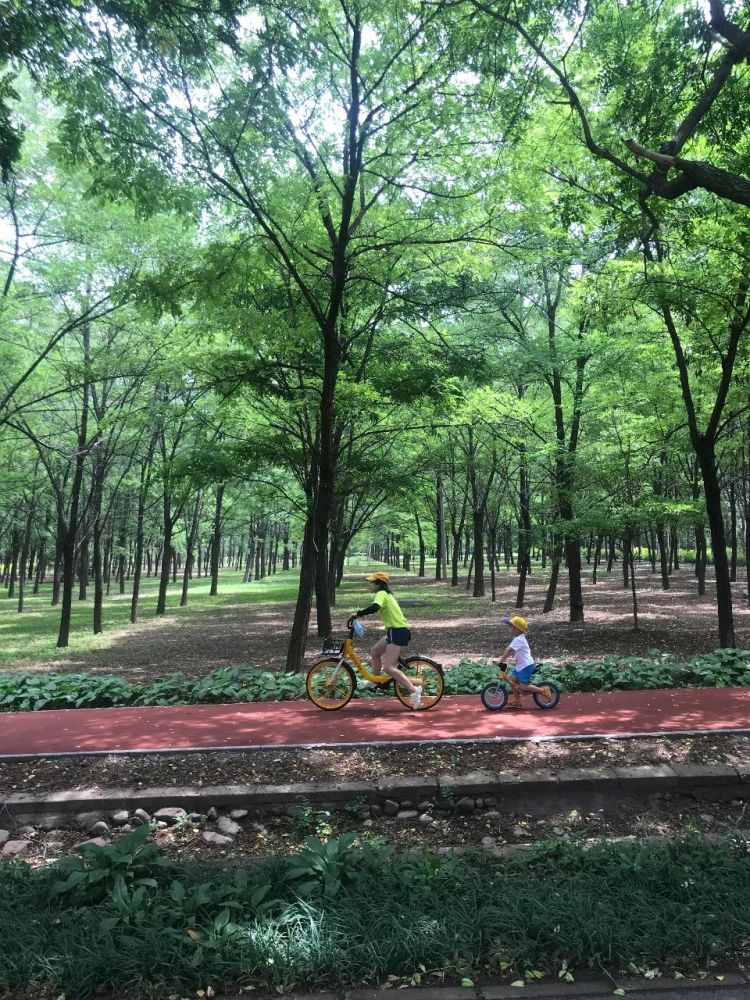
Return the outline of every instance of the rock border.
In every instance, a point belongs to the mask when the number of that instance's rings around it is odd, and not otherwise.
[[[653,979],[631,977],[606,979],[599,977],[583,977],[570,984],[560,981],[528,982],[522,989],[505,984],[481,984],[468,987],[448,986],[394,988],[364,988],[307,994],[303,993],[276,995],[256,994],[256,1000],[513,1000],[520,997],[531,997],[537,1000],[578,1000],[585,997],[595,1000],[610,1000],[616,987],[623,989],[626,994],[649,994],[655,998],[669,993],[673,996],[687,994],[700,1000],[701,993],[729,990],[750,990],[750,977],[745,970],[714,972],[704,978],[675,979],[668,977]],[[237,994],[218,994],[215,1000],[237,1000]]]
[[[229,785],[104,789],[98,788],[34,794],[14,793],[4,795],[0,801],[5,826],[19,826],[36,821],[66,823],[73,814],[102,820],[104,814],[146,815],[169,809],[204,815],[224,811],[241,811],[243,816],[296,814],[304,807],[349,811],[359,819],[386,816],[431,822],[433,811],[455,811],[466,814],[500,808],[539,814],[553,808],[592,808],[628,800],[641,800],[657,795],[686,796],[696,799],[750,799],[750,760],[735,767],[724,764],[641,765],[628,767],[565,769],[556,772],[538,771],[507,771],[458,774],[447,773],[434,777],[393,777],[375,781],[300,783],[280,785]],[[78,821],[79,828],[86,829],[86,823]]]

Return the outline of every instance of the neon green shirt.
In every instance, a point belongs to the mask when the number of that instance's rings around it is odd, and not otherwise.
[[[404,616],[396,599],[392,594],[384,590],[380,590],[373,595],[373,602],[379,605],[379,616],[381,620],[386,628],[409,628],[409,624]]]

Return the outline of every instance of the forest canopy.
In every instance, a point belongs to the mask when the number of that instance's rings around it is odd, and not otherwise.
[[[665,590],[680,558],[694,561],[699,592],[714,567],[719,645],[735,645],[731,585],[750,548],[750,120],[750,4],[651,0],[577,2],[306,0],[246,3],[229,0],[59,0],[39,5],[12,0],[0,10],[0,464],[0,556],[3,583],[23,611],[24,592],[49,580],[60,615],[59,647],[68,645],[74,592],[94,591],[92,630],[101,632],[104,590],[131,581],[134,623],[142,573],[161,578],[155,613],[163,614],[179,572],[183,604],[193,575],[208,574],[216,591],[220,564],[243,568],[248,581],[276,568],[299,570],[299,590],[285,664],[300,667],[314,607],[317,634],[327,635],[348,552],[456,581],[460,557],[470,561],[473,594],[481,599],[499,562],[517,566],[519,609],[533,556],[551,573],[545,610],[551,609],[562,571],[571,621],[585,621],[581,552],[594,552],[594,568],[620,557],[627,584],[636,548],[646,550]]]

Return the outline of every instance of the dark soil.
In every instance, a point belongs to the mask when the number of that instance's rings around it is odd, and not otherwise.
[[[0,764],[0,792],[37,792],[95,787],[145,787],[178,785],[262,784],[359,780],[372,780],[391,775],[432,775],[508,769],[559,769],[571,767],[615,766],[669,763],[736,763],[750,761],[750,736],[726,735],[595,740],[525,741],[503,747],[465,744],[404,747],[281,749],[147,755],[109,755],[42,759],[29,762],[4,762]]]
[[[568,809],[551,812],[542,819],[523,813],[507,813],[501,809],[476,812],[468,816],[433,811],[431,823],[397,818],[359,819],[347,811],[333,812],[306,807],[295,817],[267,816],[244,819],[232,845],[214,846],[202,840],[202,826],[167,827],[154,832],[153,839],[167,856],[184,859],[214,860],[237,865],[278,852],[287,853],[303,847],[306,836],[325,838],[353,831],[362,843],[389,844],[401,849],[421,849],[437,852],[448,847],[500,847],[510,844],[529,844],[539,841],[578,840],[631,836],[656,836],[672,838],[689,833],[729,836],[747,835],[750,827],[750,803],[738,801],[695,801],[686,796],[664,796],[644,804],[621,803],[606,810],[591,812]],[[34,867],[49,864],[69,854],[86,838],[79,830],[57,830],[50,833],[38,832],[30,836],[34,846],[23,859]],[[116,828],[111,832],[115,839],[122,835]]]
[[[542,615],[548,575],[535,572],[528,580],[523,614],[531,620],[530,642],[537,660],[556,662],[602,657],[607,654],[642,655],[654,647],[686,660],[717,647],[715,586],[709,576],[706,596],[699,597],[692,569],[684,568],[672,575],[670,591],[661,590],[660,577],[652,574],[647,563],[637,568],[639,630],[633,630],[632,597],[617,571],[592,585],[590,569],[584,573],[585,623],[567,622],[567,586],[562,575],[553,612]],[[194,678],[218,668],[243,664],[275,670],[283,667],[293,608],[292,603],[235,603],[157,619],[143,617],[139,623],[113,632],[108,647],[52,663],[19,661],[19,669],[70,671],[113,674],[144,683],[177,669]],[[449,666],[466,657],[474,659],[498,655],[505,637],[499,619],[514,610],[517,580],[514,569],[497,575],[496,602],[491,603],[488,579],[486,598],[472,598],[465,588],[465,575],[453,589],[448,582],[397,576],[396,591],[417,586],[423,590],[418,601],[404,602],[414,636],[413,651],[427,653]],[[750,618],[744,568],[733,586],[737,645],[750,648]],[[333,620],[340,631],[357,603],[351,590],[340,594]],[[314,657],[321,646],[312,628],[307,656]],[[375,623],[369,625],[365,644],[375,641],[379,632]],[[361,574],[346,575],[345,582],[358,585]]]

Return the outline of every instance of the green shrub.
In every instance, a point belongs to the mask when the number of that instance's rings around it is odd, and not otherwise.
[[[170,673],[147,685],[139,685],[116,677],[79,674],[0,674],[0,711],[20,711],[89,707],[122,707],[132,705],[166,705],[264,702],[298,699],[305,697],[305,680],[302,674],[276,673],[243,666],[218,669],[197,680],[189,680],[180,672]],[[600,660],[581,661],[562,665],[543,665],[537,678],[554,682],[567,692],[653,689],[660,688],[750,686],[750,651],[721,649],[709,654],[701,654],[688,663],[673,662],[672,656],[653,649],[643,658],[609,655]],[[497,676],[497,668],[487,661],[462,660],[458,665],[445,669],[446,694],[479,694],[486,683]],[[379,692],[362,689],[357,694],[362,697],[377,697]]]
[[[61,878],[61,866],[33,870],[20,863],[0,863],[3,892],[3,947],[0,951],[0,987],[15,995],[32,983],[42,992],[78,1000],[126,989],[130,997],[194,994],[210,985],[217,994],[236,986],[277,993],[342,988],[397,979],[418,982],[426,969],[455,980],[503,972],[517,978],[533,969],[556,980],[561,969],[622,971],[652,968],[687,971],[747,958],[747,929],[750,924],[750,845],[743,840],[708,843],[698,838],[667,844],[538,845],[530,855],[505,861],[479,853],[444,858],[420,854],[394,854],[390,848],[360,849],[351,836],[324,843],[311,841],[304,851],[237,870],[180,861],[143,882],[142,863],[134,852],[132,878],[121,869],[109,895],[91,897],[49,891]],[[110,867],[93,853],[85,858],[84,872]]]

